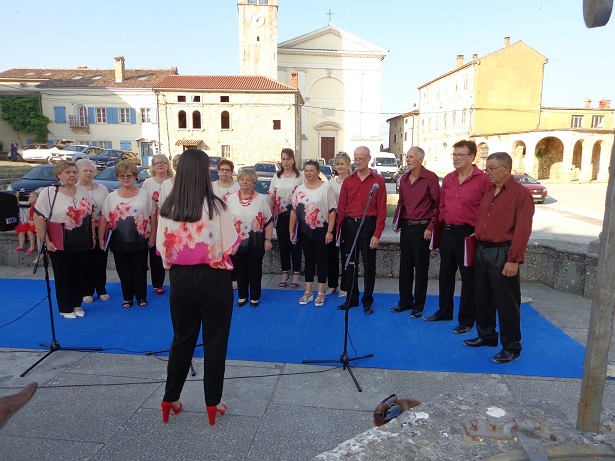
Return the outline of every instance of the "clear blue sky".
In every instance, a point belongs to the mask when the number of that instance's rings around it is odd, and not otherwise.
[[[418,86],[454,68],[457,54],[464,54],[467,60],[475,53],[482,56],[502,47],[504,36],[510,36],[512,44],[520,39],[549,59],[545,69],[543,106],[581,107],[585,98],[592,98],[594,106],[601,99],[614,99],[615,68],[612,47],[615,42],[615,17],[603,28],[587,29],[583,23],[582,0],[382,0],[377,2],[365,0],[279,0],[279,42],[324,27],[328,21],[327,10],[332,9],[334,25],[388,50],[389,54],[383,62],[381,135],[387,132],[386,118],[411,110],[413,103],[418,102]],[[112,68],[114,56],[123,55],[129,68],[166,68],[177,65],[181,74],[238,74],[239,68],[237,1],[231,0],[186,0],[174,1],[108,0],[104,2],[30,0],[26,2],[11,2],[3,6],[3,42],[0,53],[0,71],[16,67],[71,67],[86,65],[91,68]]]

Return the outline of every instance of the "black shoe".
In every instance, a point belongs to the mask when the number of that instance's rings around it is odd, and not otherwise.
[[[423,313],[424,312],[416,309],[413,309],[410,315],[411,318],[420,318],[422,315]]]
[[[259,300],[253,301],[254,300],[250,300],[250,306],[254,308],[255,308],[259,306]]]
[[[475,347],[473,348],[486,346],[491,347],[497,347],[498,345],[498,340],[485,340],[480,337],[478,337],[473,339],[467,340],[464,341],[463,344],[469,347]]]
[[[503,349],[499,353],[495,355],[492,359],[493,363],[504,364],[509,363],[520,358],[520,352],[513,352]]]
[[[405,306],[398,305],[390,309],[392,313],[393,312],[398,313],[406,311],[411,309],[411,307],[409,306],[405,307]]]
[[[373,314],[373,309],[371,304],[367,304],[365,305],[364,306],[364,310],[365,314]]]
[[[473,328],[465,325],[458,325],[452,332],[459,335],[466,334]]]
[[[349,310],[349,309],[354,307],[358,307],[358,304],[351,304],[347,302],[344,302],[344,303],[338,306],[337,309],[340,310]]]
[[[435,314],[427,316],[426,317],[425,315],[424,320],[431,322],[442,321],[448,321],[452,320],[452,316],[451,318],[445,318]]]
[[[247,301],[247,299],[242,300],[244,301],[238,301],[236,305],[238,307],[242,307],[246,305]]]

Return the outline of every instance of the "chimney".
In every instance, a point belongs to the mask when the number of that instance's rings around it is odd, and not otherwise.
[[[584,102],[584,108],[586,109],[590,109],[591,107],[591,105],[592,99],[588,98],[586,98]]]
[[[178,75],[178,68],[176,66],[172,66],[171,69],[171,73],[172,71],[174,75]]]
[[[478,59],[478,54],[473,54],[472,59],[473,62],[476,62]]]
[[[464,64],[464,55],[457,55],[457,68],[459,68],[463,66]]]
[[[124,79],[125,65],[124,63],[125,61],[123,56],[118,56],[114,58],[115,62],[115,82],[117,83],[121,83]]]
[[[291,75],[291,86],[295,88],[298,88],[298,72],[292,72]]]
[[[87,69],[87,66],[85,65],[81,65],[77,66],[77,69]]]
[[[504,40],[504,47],[508,47],[510,44],[510,37],[505,37]]]
[[[607,100],[603,99],[599,101],[599,108],[604,109],[610,109],[610,106],[611,100]]]

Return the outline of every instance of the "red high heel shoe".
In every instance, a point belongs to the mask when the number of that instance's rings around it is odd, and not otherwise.
[[[209,421],[210,426],[214,426],[216,422],[216,418],[218,414],[223,417],[225,413],[227,408],[225,404],[221,404],[224,408],[222,409],[218,408],[218,406],[206,406],[206,409]]]
[[[180,401],[179,406],[180,407],[174,407],[172,402],[161,401],[162,417],[162,419],[163,423],[167,423],[169,419],[169,416],[171,409],[175,415],[179,414],[182,410],[183,406]]]

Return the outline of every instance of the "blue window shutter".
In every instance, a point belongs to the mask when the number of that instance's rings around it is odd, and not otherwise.
[[[61,106],[55,106],[54,109],[55,119],[55,123],[66,123],[66,114],[65,107]]]
[[[93,124],[96,123],[95,115],[95,111],[94,107],[89,107],[87,108],[88,114],[88,118],[89,124]]]
[[[112,141],[107,141],[107,145],[106,147],[107,149],[111,149],[112,147]]]
[[[91,146],[92,146],[96,147],[97,145],[97,141],[91,141]]]
[[[136,111],[135,109],[131,107],[130,110],[130,123],[132,124],[136,124]]]
[[[119,120],[118,113],[118,108],[116,107],[107,107],[106,109],[107,121],[108,124],[118,124]]]
[[[123,150],[131,150],[131,141],[120,141],[120,149]]]

